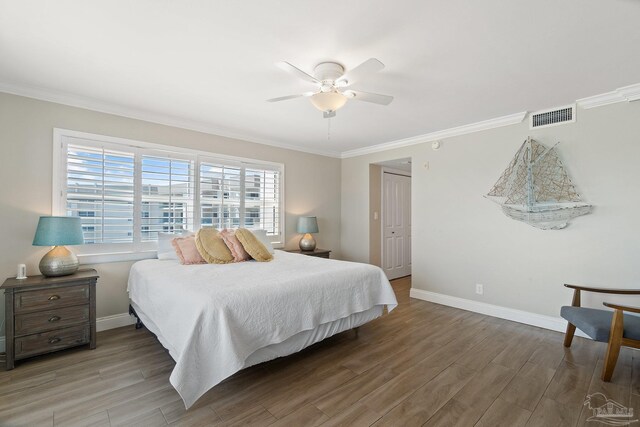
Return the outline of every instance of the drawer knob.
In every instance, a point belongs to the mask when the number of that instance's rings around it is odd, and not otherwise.
[[[53,295],[48,298],[49,301],[59,300],[60,298],[60,296],[58,295]]]
[[[48,319],[48,322],[55,322],[60,320],[62,319],[58,316],[53,316]]]
[[[50,344],[54,344],[61,341],[61,338],[57,337],[52,337],[54,338],[49,339],[48,343]]]

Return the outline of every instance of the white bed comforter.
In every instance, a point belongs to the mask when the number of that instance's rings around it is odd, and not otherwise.
[[[246,359],[257,350],[268,345],[279,343],[298,333],[369,309],[377,305],[386,305],[390,312],[397,304],[395,294],[381,268],[365,264],[331,260],[276,251],[273,261],[266,263],[250,262],[222,265],[181,265],[176,261],[145,260],[135,263],[131,269],[128,285],[130,299],[151,319],[165,340],[164,344],[177,362],[169,380],[181,396],[187,408],[208,390],[243,367]]]

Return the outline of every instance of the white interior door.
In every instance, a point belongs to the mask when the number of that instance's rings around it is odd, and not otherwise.
[[[411,274],[411,177],[384,172],[382,181],[383,189],[382,202],[383,210],[382,227],[382,259],[383,269],[390,280]]]

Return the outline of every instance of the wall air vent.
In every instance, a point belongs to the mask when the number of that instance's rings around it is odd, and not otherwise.
[[[530,114],[530,129],[535,129],[555,126],[568,123],[572,123],[576,121],[576,111],[575,104],[536,112]]]

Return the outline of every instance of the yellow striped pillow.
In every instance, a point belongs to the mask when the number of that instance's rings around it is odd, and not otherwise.
[[[268,250],[252,232],[244,228],[240,228],[234,233],[248,254],[257,261],[262,262],[266,262],[270,261],[274,258]]]
[[[218,232],[215,228],[201,228],[196,234],[195,241],[198,251],[202,257],[207,263],[220,264],[230,263],[234,261],[233,255]]]

